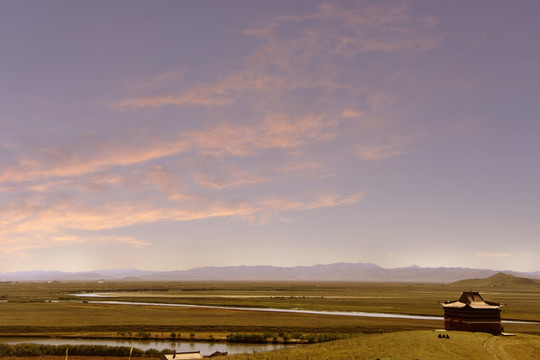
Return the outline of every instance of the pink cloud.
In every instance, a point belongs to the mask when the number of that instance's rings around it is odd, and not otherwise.
[[[54,147],[43,147],[25,150],[15,162],[16,166],[5,165],[0,176],[0,183],[26,183],[26,190],[38,193],[45,193],[67,187],[80,190],[97,191],[109,186],[128,185],[141,176],[127,178],[122,172],[149,162],[189,152],[196,152],[199,159],[206,155],[216,156],[231,155],[249,157],[264,149],[294,149],[308,144],[329,141],[336,136],[335,129],[340,123],[339,116],[333,117],[326,114],[311,114],[296,118],[292,118],[286,114],[275,114],[267,117],[263,122],[250,125],[224,125],[183,132],[170,138],[152,136],[144,137],[140,134],[132,138],[122,137],[116,140],[110,139],[104,142],[98,137],[86,142],[85,146],[77,146],[68,142]],[[267,181],[268,174],[258,174],[237,168],[231,163],[223,163],[220,170],[213,176],[195,169],[192,175],[199,181],[216,188],[223,188],[237,184],[258,183]],[[172,172],[166,172],[160,164],[145,172],[146,181],[162,185],[166,180],[172,183]],[[180,199],[183,195],[178,189],[169,191],[169,195]],[[228,180],[219,182],[214,180],[229,172]]]
[[[322,194],[296,199],[274,197],[252,202],[225,202],[201,198],[195,203],[180,204],[175,207],[156,206],[146,203],[121,203],[105,204],[98,207],[69,203],[59,203],[54,206],[34,205],[36,206],[15,205],[0,211],[0,238],[3,244],[1,254],[24,252],[31,249],[61,246],[72,244],[104,242],[113,242],[137,247],[151,245],[148,241],[127,236],[113,236],[77,235],[72,232],[89,232],[124,227],[136,224],[164,221],[184,221],[220,217],[234,218],[253,223],[266,223],[277,214],[345,205],[352,205],[362,200],[364,192],[351,195],[331,194]]]
[[[151,107],[159,107],[167,105],[226,105],[231,103],[233,99],[222,96],[219,94],[210,92],[208,89],[198,89],[181,95],[173,95],[159,96],[141,97],[124,100],[117,105],[121,108],[126,107],[138,108]]]
[[[381,160],[396,156],[402,154],[404,151],[391,145],[382,145],[380,146],[362,146],[357,148],[357,152],[360,157],[367,160]]]
[[[335,134],[331,131],[339,123],[334,119],[322,114],[310,114],[302,117],[292,118],[285,114],[274,114],[265,118],[264,122],[250,126],[227,125],[199,130],[195,130],[185,135],[191,140],[193,145],[206,154],[232,154],[240,156],[248,156],[261,149],[274,148],[294,148],[309,143],[330,140]]]
[[[184,151],[188,145],[185,140],[174,140],[156,139],[151,136],[137,135],[128,139],[116,139],[106,142],[98,138],[87,140],[85,146],[68,142],[61,146],[35,148],[19,155],[15,165],[5,166],[0,173],[0,182],[14,182],[27,181],[39,178],[64,177],[83,175],[117,166],[128,166],[147,162],[151,160],[169,156]]]
[[[39,249],[59,247],[77,244],[89,243],[92,244],[100,243],[115,244],[122,244],[137,247],[144,247],[152,244],[148,242],[128,236],[116,236],[94,237],[84,237],[69,235],[62,235],[52,236],[44,239],[40,233],[37,233],[19,237],[12,237],[8,239],[3,238],[3,245],[0,249],[0,257],[16,254],[21,257],[27,257],[29,251]]]
[[[400,155],[407,152],[406,145],[412,140],[400,136],[390,135],[382,142],[378,143],[371,143],[367,142],[354,146],[357,155],[363,159],[373,161],[382,160]]]

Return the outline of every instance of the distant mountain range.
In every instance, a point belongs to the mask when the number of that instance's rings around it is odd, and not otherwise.
[[[289,267],[257,266],[200,267],[184,270],[169,271],[163,272],[128,269],[103,270],[88,272],[33,271],[13,272],[0,274],[0,281],[97,281],[102,280],[113,281],[179,281],[202,280],[243,281],[269,281],[273,280],[288,281],[337,281],[382,282],[422,282],[445,283],[468,279],[480,279],[487,278],[501,272],[487,269],[477,269],[454,267],[450,268],[446,267],[426,268],[415,266],[396,268],[384,268],[374,264],[366,263],[335,263],[335,264]],[[502,271],[502,273],[515,276],[536,279],[540,279],[540,271],[529,272]]]

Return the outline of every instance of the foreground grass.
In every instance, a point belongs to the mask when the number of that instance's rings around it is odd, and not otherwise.
[[[213,358],[217,360],[325,360],[397,359],[404,360],[410,359],[463,360],[473,359],[480,360],[507,359],[531,360],[540,358],[540,336],[525,334],[519,334],[513,337],[496,336],[480,333],[456,332],[448,332],[450,339],[437,338],[439,332],[420,330],[389,333],[385,334],[365,334],[349,339],[310,345],[304,345],[277,351],[223,356]],[[64,360],[65,356],[55,356],[46,355],[34,357],[0,357],[3,360]],[[69,360],[126,360],[128,357],[96,356],[70,356]],[[132,358],[132,360],[150,360],[158,358],[147,357],[145,358]]]
[[[44,355],[39,357],[33,356],[26,356],[22,357],[12,356],[0,357],[0,359],[5,360],[65,360],[65,356],[49,355]],[[99,356],[71,356],[71,355],[67,358],[70,360],[125,360],[129,359],[125,357],[111,356],[105,356],[107,357]],[[131,360],[159,360],[159,357],[131,357]]]
[[[327,343],[308,345],[271,352],[254,354],[241,354],[219,357],[214,359],[249,360],[292,360],[375,359],[435,359],[440,360],[473,359],[477,360],[510,359],[531,360],[540,358],[540,336],[521,334],[515,337],[494,336],[481,333],[455,332],[448,332],[450,339],[437,338],[438,331],[411,331],[382,334],[368,334],[345,340],[340,340]]]

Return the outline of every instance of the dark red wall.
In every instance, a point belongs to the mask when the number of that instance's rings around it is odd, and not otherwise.
[[[499,309],[445,309],[445,330],[461,331],[484,332],[499,335],[502,329]]]

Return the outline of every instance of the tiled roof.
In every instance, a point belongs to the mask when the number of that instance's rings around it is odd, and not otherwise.
[[[462,308],[469,307],[475,309],[498,309],[505,305],[497,303],[484,301],[478,292],[463,292],[459,300],[442,302],[441,305],[445,308]]]

